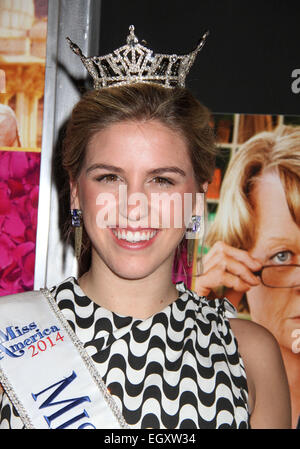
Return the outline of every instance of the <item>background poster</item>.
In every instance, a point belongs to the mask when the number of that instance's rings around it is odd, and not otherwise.
[[[21,2],[6,0],[0,2],[0,164],[0,296],[33,289],[39,182],[39,178],[42,132],[47,20],[47,0],[25,0]]]
[[[261,282],[259,286],[250,288],[244,295],[235,289],[216,289],[216,294],[227,297],[237,308],[240,318],[250,319],[264,326],[274,335],[279,344],[287,372],[291,394],[293,427],[299,428],[300,403],[298,397],[299,386],[300,318],[299,300],[300,280],[300,222],[299,218],[300,178],[300,135],[299,116],[283,116],[234,114],[222,115],[214,114],[212,119],[216,132],[220,152],[213,182],[209,188],[207,198],[208,219],[206,244],[204,251],[207,257],[217,241],[222,241],[231,246],[247,251],[262,262],[265,271],[259,274]],[[232,235],[230,228],[233,221],[237,235]],[[284,127],[279,138],[274,135],[280,127]],[[245,207],[250,208],[251,213],[244,219]],[[261,164],[269,167],[265,173],[260,168]],[[193,287],[197,291],[197,280]],[[244,193],[238,195],[239,189]],[[240,236],[238,231],[241,222]]]

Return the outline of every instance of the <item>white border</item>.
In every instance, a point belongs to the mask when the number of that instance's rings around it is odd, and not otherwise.
[[[58,215],[59,208],[58,193],[52,179],[52,164],[53,150],[61,127],[68,117],[74,105],[79,100],[79,94],[71,78],[80,79],[87,77],[86,71],[76,56],[71,51],[66,41],[66,36],[70,36],[82,49],[86,55],[97,54],[99,43],[101,0],[48,0],[48,25],[45,84],[43,129],[40,176],[38,219],[36,242],[36,252],[34,289],[37,290],[46,286],[52,286],[72,275],[77,275],[77,264],[72,248],[68,249],[66,254],[60,238]]]

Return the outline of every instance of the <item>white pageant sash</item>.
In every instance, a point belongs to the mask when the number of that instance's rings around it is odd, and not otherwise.
[[[79,429],[83,428],[112,429],[129,428],[126,423],[90,357],[85,350],[82,344],[71,328],[48,290],[37,291],[11,295],[0,298],[0,382],[17,410],[26,428],[47,429]]]

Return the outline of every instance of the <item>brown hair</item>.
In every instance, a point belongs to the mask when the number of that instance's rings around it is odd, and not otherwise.
[[[202,184],[206,181],[210,182],[213,175],[217,150],[213,132],[209,125],[210,115],[208,109],[199,102],[187,89],[181,88],[168,89],[155,84],[140,83],[128,85],[90,91],[85,94],[74,108],[69,122],[67,126],[63,146],[62,165],[68,173],[71,180],[76,180],[80,173],[83,163],[87,146],[94,134],[112,124],[125,121],[157,120],[171,129],[179,133],[185,138],[198,187],[202,192]]]

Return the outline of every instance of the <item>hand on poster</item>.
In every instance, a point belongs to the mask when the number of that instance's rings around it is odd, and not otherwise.
[[[226,297],[236,306],[243,295],[247,291],[252,287],[260,284],[260,279],[252,273],[259,270],[262,265],[260,261],[252,257],[247,251],[235,248],[223,242],[217,241],[212,247],[208,253],[203,257],[203,272],[201,276],[197,277],[195,285],[195,289],[199,295],[207,296],[213,290],[217,290],[221,287],[226,289]]]

